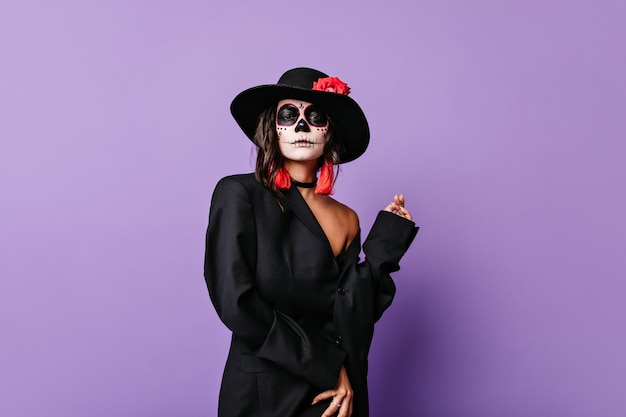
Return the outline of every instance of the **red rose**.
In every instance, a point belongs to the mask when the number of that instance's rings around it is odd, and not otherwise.
[[[336,77],[328,77],[326,78],[321,78],[314,82],[313,85],[312,90],[331,92],[346,95],[350,94],[350,89],[348,85]]]

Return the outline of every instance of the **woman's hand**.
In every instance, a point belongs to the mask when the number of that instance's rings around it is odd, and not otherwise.
[[[398,195],[396,193],[394,196],[394,201],[389,204],[384,210],[390,212],[394,213],[399,216],[407,219],[412,221],[412,217],[410,213],[404,206],[404,198],[403,194]]]
[[[335,389],[322,392],[313,399],[312,406],[320,401],[332,398],[331,404],[320,417],[331,417],[337,414],[337,417],[350,417],[352,414],[353,391],[346,372],[345,367],[342,366],[337,384]]]

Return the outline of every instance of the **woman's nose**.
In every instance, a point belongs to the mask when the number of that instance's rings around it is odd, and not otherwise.
[[[303,131],[306,132],[310,132],[310,128],[308,124],[304,119],[300,119],[295,128],[295,132]]]

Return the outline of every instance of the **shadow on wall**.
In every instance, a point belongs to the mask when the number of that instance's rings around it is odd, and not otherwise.
[[[454,294],[444,283],[463,282],[464,278],[447,276],[426,271],[417,276],[395,278],[399,288],[394,303],[377,325],[370,361],[369,384],[371,416],[395,415],[412,416],[452,416],[452,410],[458,410],[458,406],[445,406],[451,402],[449,393],[466,389],[473,384],[473,370],[467,368],[473,362],[467,356],[469,351],[458,341],[466,340],[473,345],[479,343],[472,335],[466,323],[466,310],[472,307],[459,305],[464,299],[462,295]],[[414,271],[423,268],[405,268]]]

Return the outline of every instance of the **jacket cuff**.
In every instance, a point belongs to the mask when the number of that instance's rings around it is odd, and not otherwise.
[[[390,212],[383,210],[381,210],[378,214],[376,219],[368,236],[393,236],[393,240],[403,247],[408,248],[414,239],[419,229],[412,220],[407,219]]]

